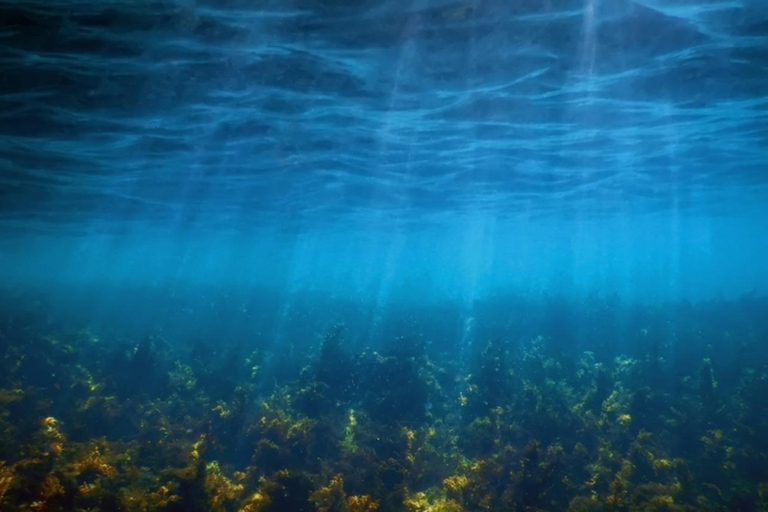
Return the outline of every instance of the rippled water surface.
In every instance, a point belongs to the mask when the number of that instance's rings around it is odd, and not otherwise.
[[[340,1],[6,2],[1,5],[2,111],[3,218],[5,223],[85,225],[96,217],[114,222],[135,216],[160,222],[253,223],[300,217],[425,216],[438,222],[449,214],[482,210],[503,216],[527,213],[577,212],[589,215],[628,209],[652,213],[679,207],[720,214],[765,195],[768,119],[768,7],[760,3],[668,0],[464,2],[432,1],[346,2]]]

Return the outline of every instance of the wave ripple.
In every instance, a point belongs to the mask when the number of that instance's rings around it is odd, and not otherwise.
[[[370,218],[415,222],[444,222],[463,214],[480,212],[495,216],[669,212],[672,208],[720,214],[765,197],[768,132],[768,6],[762,2],[701,0],[413,1],[139,1],[7,0],[0,5],[0,217],[5,226],[23,229],[115,229],[127,221],[192,226],[250,226],[261,223]]]

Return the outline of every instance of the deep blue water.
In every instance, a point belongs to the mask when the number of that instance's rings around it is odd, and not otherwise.
[[[467,302],[501,287],[526,293],[613,294],[646,300],[733,296],[764,289],[768,278],[768,189],[768,6],[759,1],[628,0],[528,1],[165,1],[43,2],[6,0],[0,4],[0,168],[0,222],[5,279],[9,281],[164,282],[171,280],[250,283],[291,290],[311,289],[384,300],[395,289],[450,296]]]

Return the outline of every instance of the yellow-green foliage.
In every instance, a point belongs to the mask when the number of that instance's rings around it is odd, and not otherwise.
[[[230,510],[232,506],[242,494],[244,490],[242,483],[237,483],[223,474],[217,461],[209,462],[205,467],[205,473],[204,488],[209,497],[211,510],[215,512]],[[242,480],[246,476],[243,474],[234,475],[238,480]]]
[[[469,484],[469,480],[467,476],[463,475],[453,475],[443,480],[443,484],[446,489],[457,493],[461,492]]]
[[[320,488],[313,492],[310,496],[310,500],[317,509],[317,512],[372,512],[378,509],[379,503],[367,495],[347,496],[343,488],[343,477],[340,473],[333,477],[328,485]]]
[[[342,511],[346,501],[346,497],[343,488],[343,476],[340,473],[332,478],[331,482],[327,486],[319,488],[311,494],[310,499],[317,508],[317,512],[331,512]]]
[[[169,372],[169,380],[172,387],[179,391],[184,391],[188,392],[194,390],[197,384],[197,380],[191,367],[176,360],[174,369]]]
[[[14,479],[14,475],[12,470],[6,466],[5,462],[0,461],[0,505],[2,504],[5,496],[8,491],[13,483]]]
[[[440,497],[431,500],[425,492],[418,492],[407,497],[404,502],[405,509],[412,512],[464,512],[464,508],[456,501]]]
[[[347,418],[347,423],[344,429],[344,435],[341,446],[342,450],[346,453],[355,453],[358,449],[358,448],[355,442],[355,435],[357,427],[357,421],[354,409],[350,409]]]

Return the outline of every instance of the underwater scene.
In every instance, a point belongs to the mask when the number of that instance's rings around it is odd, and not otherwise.
[[[0,0],[0,512],[768,512],[768,2],[756,0]]]

